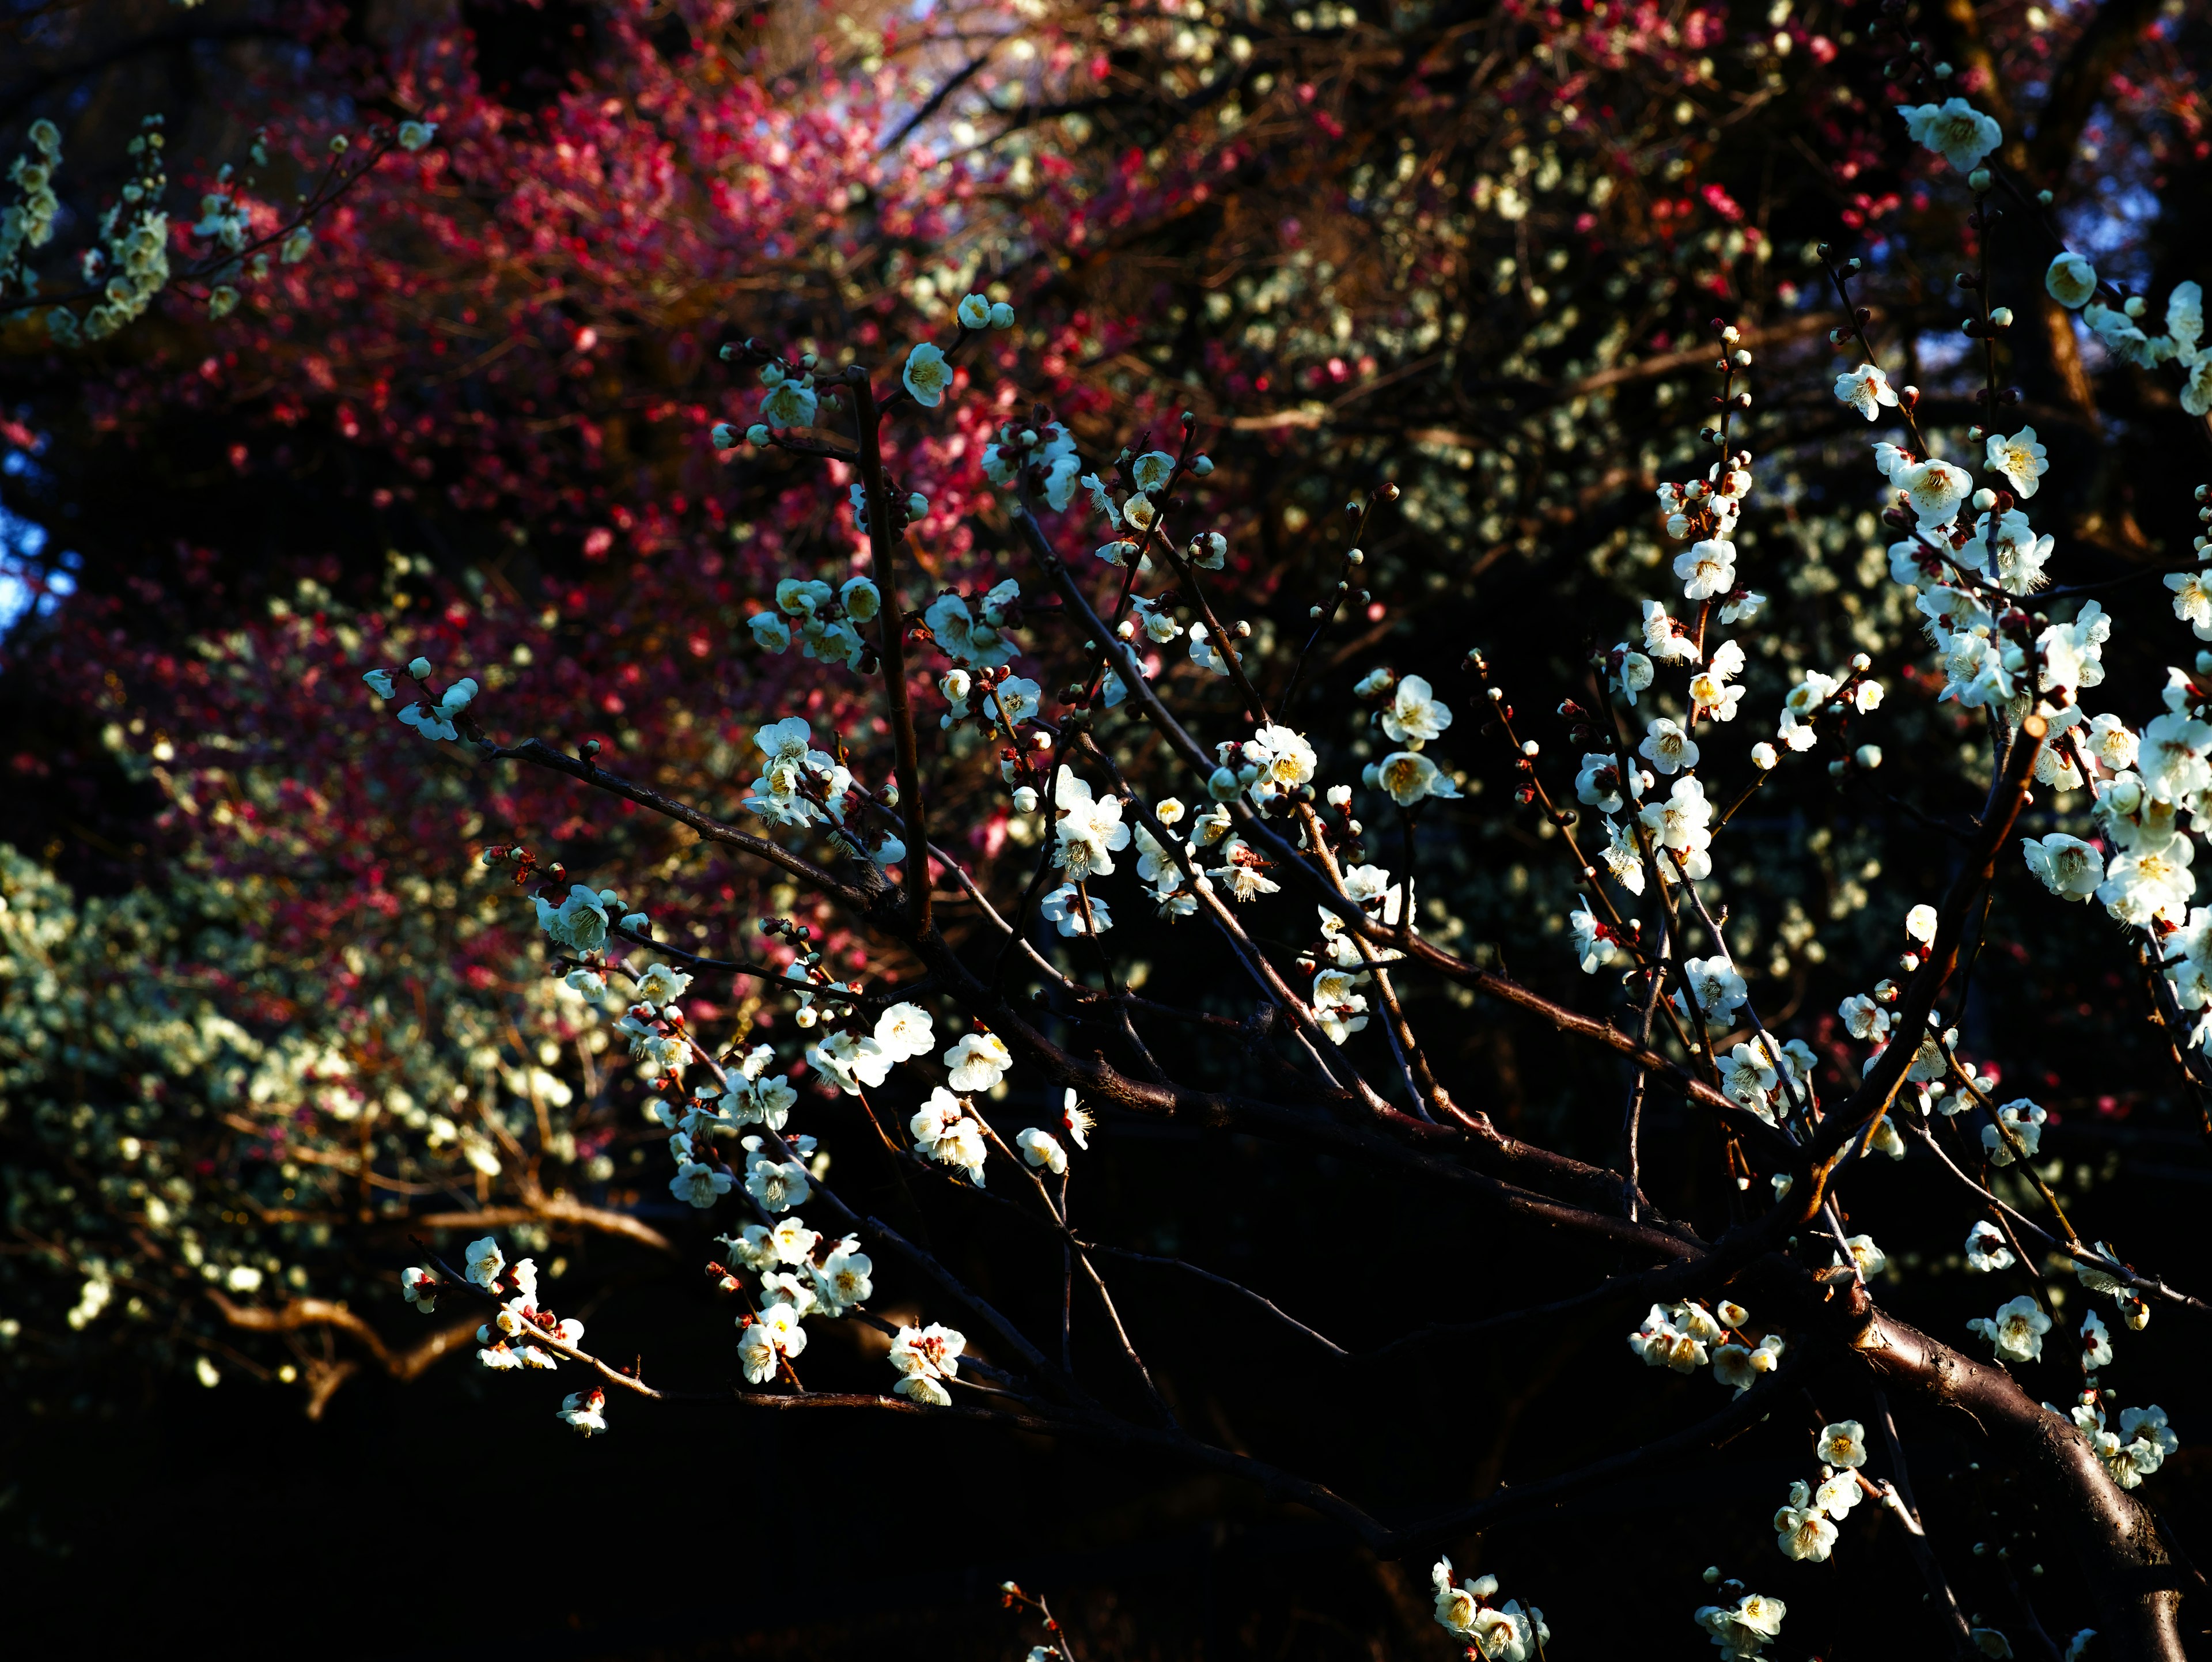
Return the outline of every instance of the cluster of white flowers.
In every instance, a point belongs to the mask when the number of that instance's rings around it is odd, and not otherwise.
[[[2212,346],[2204,342],[2203,297],[2201,285],[2192,280],[2178,284],[2170,294],[2165,313],[2165,333],[2153,336],[2142,325],[2149,310],[2148,301],[2141,295],[2128,295],[2117,306],[2108,306],[2097,298],[2101,283],[2093,265],[2082,256],[2069,252],[2056,257],[2045,273],[2046,291],[2063,306],[2080,311],[2083,323],[2115,359],[2149,370],[2171,362],[2185,373],[2180,400],[2186,413],[2200,417],[2212,409]]]
[[[149,115],[128,146],[134,174],[99,221],[99,247],[84,255],[84,278],[100,285],[101,298],[79,320],[67,306],[54,306],[46,311],[46,326],[54,340],[64,344],[105,339],[144,313],[170,279],[168,218],[158,204],[167,182],[163,161],[166,141],[160,115]]]
[[[29,149],[13,160],[6,175],[19,192],[19,200],[0,210],[0,299],[13,290],[27,295],[36,293],[37,277],[22,264],[26,253],[43,247],[51,240],[60,204],[52,183],[61,159],[61,136],[54,123],[42,118],[33,122],[27,133]]]
[[[1762,1375],[1777,1369],[1786,1348],[1783,1336],[1771,1332],[1755,1341],[1741,1330],[1749,1320],[1748,1312],[1731,1301],[1723,1300],[1715,1312],[1693,1300],[1652,1306],[1643,1324],[1628,1338],[1629,1348],[1650,1367],[1665,1367],[1686,1375],[1710,1364],[1717,1381],[1733,1388],[1740,1397]]]
[[[872,650],[854,625],[874,621],[880,613],[880,592],[871,578],[854,575],[834,591],[828,583],[817,580],[783,579],[775,587],[775,611],[751,613],[747,624],[755,643],[767,652],[781,654],[798,639],[804,656],[864,672]]]
[[[1419,675],[1396,676],[1386,668],[1376,668],[1354,685],[1354,695],[1376,705],[1370,719],[1398,748],[1363,769],[1362,779],[1366,789],[1384,791],[1400,808],[1407,808],[1427,798],[1454,799],[1462,795],[1456,782],[1423,752],[1453,724],[1454,714],[1436,695],[1430,682]],[[1312,772],[1310,747],[1305,777]]]
[[[1048,423],[1039,428],[1010,422],[1000,429],[995,443],[986,447],[981,459],[983,472],[991,483],[1002,488],[1013,489],[1023,472],[1034,468],[1042,475],[1042,493],[1048,508],[1063,512],[1073,500],[1082,465],[1073,435],[1059,423]]]
[[[1552,1635],[1540,1610],[1532,1605],[1524,1610],[1517,1599],[1492,1604],[1499,1587],[1498,1578],[1489,1575],[1454,1581],[1455,1570],[1449,1557],[1440,1557],[1431,1569],[1435,1621],[1447,1631],[1468,1642],[1470,1654],[1489,1662],[1533,1662]]]
[[[434,702],[426,697],[411,701],[398,712],[398,721],[432,741],[454,741],[461,736],[457,722],[481,690],[475,679],[465,677],[451,685]],[[403,672],[380,668],[363,673],[362,680],[380,700],[391,701],[397,694],[397,677],[402,673],[419,683],[427,682],[434,668],[428,659],[419,656],[411,661]]]
[[[2116,1484],[2125,1490],[2136,1488],[2179,1448],[2179,1438],[2170,1427],[2165,1411],[2155,1404],[2119,1410],[2117,1433],[2108,1428],[2106,1394],[2096,1386],[2094,1378],[2069,1410],[2047,1403],[2043,1405],[2051,1414],[2069,1422],[2084,1434]]]
[[[830,754],[813,748],[811,728],[805,718],[794,715],[763,726],[754,737],[762,756],[761,770],[741,803],[747,810],[775,824],[793,825],[821,825],[836,829],[848,846],[859,848],[880,864],[890,866],[904,859],[908,852],[890,813],[891,794],[877,799],[855,782],[850,770]]]
[[[1778,1044],[1771,1034],[1754,1033],[1750,1039],[1738,1044],[1717,1061],[1723,1092],[1769,1124],[1778,1123],[1777,1104],[1786,1110],[1792,1094],[1802,1098],[1810,1082],[1817,1059],[1805,1041],[1794,1039]],[[1708,1026],[1716,1025],[1716,1019],[1708,1014]]]
[[[860,1306],[873,1295],[873,1262],[851,1234],[833,1243],[818,1264],[814,1255],[824,1240],[794,1213],[781,1216],[772,1224],[748,1223],[735,1235],[715,1238],[728,1251],[732,1264],[753,1272],[760,1285],[759,1311],[738,1318],[739,1364],[749,1383],[765,1384],[774,1377],[781,1359],[802,1354],[808,1340],[802,1321],[813,1314],[833,1318]],[[733,1274],[724,1276],[724,1289],[735,1291],[739,1286]]]
[[[581,1342],[585,1325],[574,1318],[562,1319],[538,1306],[538,1269],[532,1259],[524,1258],[508,1268],[494,1237],[488,1236],[470,1243],[465,1252],[465,1274],[472,1283],[500,1301],[495,1315],[477,1330],[478,1365],[494,1372],[525,1369],[556,1370],[559,1358],[538,1341],[550,1336],[571,1349]],[[435,1280],[418,1269],[403,1274],[403,1288],[418,1311],[428,1314],[435,1301],[419,1295],[423,1282]]]
[[[1151,575],[1154,565],[1145,548],[1159,521],[1160,508],[1182,466],[1176,457],[1161,450],[1136,454],[1124,447],[1109,474],[1095,472],[1081,475],[1075,482],[1086,494],[1092,508],[1115,532],[1135,533],[1135,540],[1120,535],[1094,551],[1097,558],[1116,566],[1135,558],[1139,575]],[[1184,553],[1192,564],[1203,569],[1220,569],[1224,566],[1229,545],[1218,532],[1193,538]],[[1194,460],[1189,471],[1202,477],[1211,471],[1211,462],[1202,455]],[[1194,627],[1193,654],[1196,659],[1202,634]],[[1126,486],[1125,494],[1118,499],[1111,493],[1118,484]],[[1065,460],[1077,467],[1071,446]],[[1054,458],[1051,477],[1056,477],[1060,460]]]
[[[893,1338],[889,1358],[901,1376],[893,1388],[896,1393],[921,1403],[935,1406],[949,1405],[951,1398],[943,1382],[957,1377],[959,1359],[965,1347],[965,1338],[959,1331],[934,1324],[922,1330],[902,1325]]]
[[[1821,1463],[1817,1486],[1801,1480],[1793,1482],[1787,1501],[1772,1520],[1780,1549],[1789,1558],[1819,1562],[1830,1558],[1838,1537],[1837,1525],[1871,1488],[1856,1475],[1867,1458],[1863,1425],[1855,1420],[1826,1424],[1816,1438],[1816,1457]]]
[[[1014,608],[1021,599],[1018,581],[1009,578],[992,587],[973,603],[956,590],[945,590],[924,612],[924,620],[939,648],[956,664],[973,668],[995,668],[1011,662],[1018,648],[1007,634]]]

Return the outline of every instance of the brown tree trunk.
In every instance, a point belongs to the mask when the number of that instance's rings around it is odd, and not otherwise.
[[[2113,1482],[2082,1433],[2037,1403],[2003,1367],[1975,1361],[1873,1306],[1861,1289],[1853,1288],[1856,1330],[1849,1342],[1876,1382],[1905,1401],[1959,1409],[1972,1418],[1996,1458],[2019,1476],[2079,1568],[2098,1606],[2100,1653],[2116,1662],[2186,1662],[2178,1618],[2185,1574],[2167,1553],[2150,1512]]]

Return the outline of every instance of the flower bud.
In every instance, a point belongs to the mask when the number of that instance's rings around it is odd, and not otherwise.
[[[710,430],[710,440],[716,450],[728,450],[734,447],[738,441],[737,431],[731,424],[724,423],[714,425]]]
[[[1993,178],[1990,170],[1985,167],[1977,167],[1968,175],[1969,188],[1978,194],[1987,193],[1992,188]],[[1942,75],[1948,69],[1948,65],[1938,65],[1938,73]]]

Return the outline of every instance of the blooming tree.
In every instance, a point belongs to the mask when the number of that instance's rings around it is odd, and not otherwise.
[[[1496,282],[1528,309],[1476,354],[1520,376],[1542,353],[1607,365],[1514,411],[1471,487],[1452,428],[1393,487],[1353,435],[1286,480],[1136,378],[1031,378],[1015,391],[1015,332],[1055,302],[980,255],[902,271],[896,306],[848,330],[757,314],[720,361],[758,391],[646,399],[640,429],[683,427],[633,490],[621,407],[547,435],[536,401],[589,379],[607,341],[702,348],[667,274],[751,280],[744,239],[805,238],[831,225],[842,180],[929,210],[895,234],[923,247],[975,224],[930,169],[885,177],[827,116],[781,126],[666,76],[641,49],[625,107],[598,88],[558,101],[544,143],[503,126],[432,56],[409,97],[441,108],[441,144],[369,181],[325,240],[360,251],[337,292],[247,295],[226,362],[297,367],[281,419],[325,408],[395,463],[379,510],[441,493],[580,562],[556,578],[555,623],[492,584],[426,606],[434,574],[398,557],[379,615],[307,587],[167,667],[185,765],[159,723],[111,747],[160,782],[184,820],[220,801],[219,879],[189,944],[131,909],[81,909],[28,868],[10,870],[11,963],[95,983],[118,955],[219,981],[171,1078],[141,1074],[118,1039],[97,1069],[126,1097],[116,1122],[42,1117],[52,1146],[84,1159],[161,1124],[198,1068],[240,1086],[176,1169],[115,1173],[112,1205],[176,1208],[168,1282],[41,1238],[100,1313],[207,1281],[245,1329],[329,1318],[258,1294],[311,1274],[312,1253],[273,1251],[302,1171],[356,1136],[366,1204],[373,1176],[473,1202],[393,1211],[385,1240],[429,1240],[392,1294],[431,1316],[435,1345],[394,1350],[395,1373],[442,1348],[500,1371],[576,1369],[556,1411],[586,1435],[619,1431],[635,1399],[717,1390],[601,1358],[548,1253],[556,1221],[665,1248],[688,1217],[718,1233],[709,1283],[732,1301],[744,1409],[961,1415],[1146,1450],[1241,1476],[1395,1555],[1509,1531],[1553,1501],[1763,1422],[1797,1422],[1802,1471],[1772,1535],[1797,1566],[1843,1562],[1877,1529],[1920,1566],[1931,1643],[2001,1654],[2035,1604],[1988,1623],[1955,1586],[1979,1568],[1922,1512],[1898,1427],[1966,1407],[2045,1514],[2054,1598],[2088,1607],[2113,1654],[2176,1654],[2172,1545],[2130,1493],[2176,1446],[2156,1407],[2100,1381],[2160,1306],[2202,1307],[2066,1221],[2075,1200],[1968,1008],[2000,879],[2035,880],[2129,930],[2124,971],[2141,971],[2192,1075],[2201,663],[2162,695],[2113,634],[2133,590],[2090,594],[2031,497],[2063,484],[2051,424],[2014,411],[1998,373],[2043,302],[2007,276],[2030,242],[2066,341],[2201,415],[2204,357],[2193,284],[2160,310],[2041,236],[1984,80],[1976,102],[1938,84],[1898,125],[1941,163],[1916,186],[1964,206],[1975,314],[1971,396],[1877,351],[1862,290],[1882,274],[1822,251],[1838,310],[1763,332],[1726,327],[1635,367],[1715,410],[1693,464],[1663,407],[1623,410],[1593,296],[1632,269],[1567,247],[1611,192],[1541,113],[1587,96],[1570,73],[1516,76],[1517,131],[1470,189]],[[1137,1342],[1143,1261],[1074,1212],[1097,1137],[1178,1125],[1261,1138],[1334,1177],[1352,1203],[1472,1212],[1572,1242],[1584,1277],[1559,1300],[1443,1291],[1439,1327],[1484,1345],[1588,1311],[1650,1366],[1735,1393],[1716,1413],[1583,1468],[1403,1520],[1357,1484],[1296,1474],[1200,1437],[1176,1406],[1175,1362]],[[1338,118],[1313,83],[1209,66],[1310,35],[1318,63],[1370,26],[1327,9],[1289,30],[1107,12],[1096,27],[1170,59],[1185,97],[1237,114],[1061,220],[1049,195],[1030,229],[1075,248]],[[1537,527],[1601,502],[1626,526],[1610,444],[1670,482],[1608,545],[1620,593],[1444,654],[1376,642],[1408,527],[1469,564],[1544,548]],[[310,1001],[251,947],[268,916],[301,940],[367,896],[386,922],[346,995],[459,1055],[355,1082],[362,1023],[334,1022],[328,1051],[271,1055],[222,1026],[241,989]],[[1802,553],[1757,534],[1814,514],[1751,423],[1751,353],[1808,338],[1847,350],[1825,421],[1878,436]],[[1316,261],[1237,289],[1212,384],[1354,392],[1381,370],[1342,361],[1350,307]],[[1790,843],[1761,809],[1817,791],[1881,801],[1887,781],[1929,835],[1820,927],[1788,912],[1753,941],[1779,870],[1809,886],[1833,862]],[[849,1176],[875,1150],[957,1213],[1030,1231],[1043,1317],[890,1222]],[[1514,1123],[1455,1039],[1510,1021],[1601,1064],[1573,1077],[1598,1131]],[[776,143],[807,186],[751,217],[700,221],[652,128]],[[1478,1653],[1534,1655],[1561,1590],[1435,1565],[1437,1620]],[[1764,260],[1742,213],[1650,192],[1670,260],[1735,315]],[[1309,1348],[1316,1366],[1412,1341],[1189,1263],[1177,1270]],[[1619,49],[1609,68],[1699,78],[1703,15],[1637,18],[1628,40],[1552,18],[1569,66]],[[1735,1564],[1683,1614],[1735,1656],[1779,1640],[1778,1562]],[[1420,242],[1442,187],[1383,157],[1360,186],[1390,227],[1401,288],[1459,256]],[[1853,1230],[1893,1159],[1941,1169],[1956,1208],[1923,1245]],[[428,198],[437,255],[469,274],[436,296],[450,332],[388,325],[423,291],[376,236]],[[1863,511],[1893,533],[1858,580],[1847,630],[1790,615]],[[395,714],[364,752],[301,741],[338,661]],[[1479,308],[1390,320],[1372,332],[1392,366],[1498,325]],[[186,1174],[248,1150],[252,1206],[212,1245]],[[526,315],[538,340],[468,377],[430,363],[485,316]],[[492,879],[511,877],[554,974],[530,984],[485,910]],[[834,1323],[888,1368],[873,1391],[806,1391]],[[1964,1232],[1963,1277],[1999,1276],[1970,1324],[1916,1275]],[[1047,325],[1046,358],[1146,341],[1158,319]],[[1548,873],[1468,904],[1468,866],[1509,838]],[[1256,505],[1291,485],[1328,545],[1293,569],[1270,549],[1288,516]],[[1832,1019],[1797,1008],[1803,965],[1860,971]],[[648,1151],[664,1177],[603,1207],[572,1192]],[[295,318],[374,302],[331,366]],[[544,171],[505,223],[465,189],[503,170]],[[61,1021],[16,1077],[54,1081],[76,1061]],[[2196,565],[2166,573],[2177,616],[2211,623]],[[469,880],[421,861],[495,828]],[[609,1136],[605,1110],[640,1093],[650,1120]],[[1936,786],[1972,782],[1978,813],[1944,813]]]
[[[1996,1069],[1965,1054],[1958,1023],[1978,921],[2007,861],[2033,869],[2052,899],[2102,904],[2154,971],[2160,1018],[2202,1068],[2211,910],[2191,907],[2190,814],[2212,776],[2200,667],[2172,670],[2160,713],[2091,714],[2115,624],[2102,601],[2060,585],[2027,508],[2047,466],[2032,427],[2006,432],[1997,344],[2014,319],[1985,280],[1998,210],[1997,124],[1958,98],[1902,111],[1912,137],[1962,175],[1983,263],[1965,329],[1988,368],[1964,465],[1948,460],[1856,323],[1838,399],[1896,432],[1873,443],[1895,581],[1928,627],[1942,700],[1984,715],[1983,807],[1953,859],[1897,875],[1899,939],[1840,1013],[1856,1046],[1828,1059],[1769,1024],[1725,926],[1729,886],[1716,857],[1747,805],[1828,742],[1835,776],[1883,765],[1865,731],[1885,703],[1872,654],[1802,677],[1765,712],[1736,685],[1764,609],[1733,539],[1755,495],[1757,460],[1741,435],[1753,357],[1734,326],[1717,326],[1711,465],[1659,493],[1676,580],[1558,702],[1571,750],[1557,767],[1478,648],[1462,685],[1585,893],[1571,934],[1583,971],[1615,971],[1626,1003],[1593,1016],[1435,941],[1421,923],[1418,833],[1467,794],[1438,754],[1462,714],[1426,678],[1373,668],[1354,687],[1389,746],[1352,777],[1284,720],[1399,490],[1358,499],[1337,587],[1310,606],[1310,633],[1270,673],[1235,611],[1197,418],[1092,460],[1042,405],[999,418],[981,465],[1011,499],[1021,574],[969,592],[914,570],[907,527],[929,510],[926,483],[886,465],[885,427],[927,421],[957,393],[953,367],[1012,312],[979,295],[884,370],[745,339],[728,355],[760,370],[760,409],[717,433],[846,468],[866,569],[840,585],[793,574],[749,624],[754,650],[806,652],[879,685],[890,742],[863,749],[793,715],[763,723],[742,819],[720,815],[541,739],[495,737],[495,703],[421,660],[365,678],[423,738],[565,777],[773,867],[913,966],[885,985],[842,977],[790,918],[762,919],[762,938],[797,947],[787,967],[707,957],[655,934],[648,898],[548,871],[531,848],[495,843],[484,858],[525,886],[568,986],[599,999],[652,1086],[678,1201],[729,1217],[711,1273],[734,1301],[739,1409],[944,1411],[1168,1450],[1293,1497],[1393,1555],[1486,1529],[1664,1451],[1719,1441],[1805,1391],[1865,1403],[1864,1417],[1822,1422],[1774,1526],[1783,1556],[1821,1563],[1843,1552],[1861,1499],[1903,1535],[1954,1649],[2008,1654],[2002,1631],[1969,1621],[1916,1503],[1895,1417],[1960,1406],[2037,1498],[2116,1655],[2180,1655],[2172,1547],[2130,1494],[2177,1446],[2157,1406],[2118,1403],[2100,1372],[2160,1306],[2191,1321],[2204,1306],[2107,1242],[2083,1240],[2034,1163],[2045,1110],[1996,1096]],[[1108,1274],[1117,1251],[1072,1223],[1085,1154],[1103,1118],[1226,1127],[1358,1166],[1370,1181],[1608,1245],[1630,1265],[1564,1306],[1649,1307],[1628,1346],[1648,1367],[1711,1374],[1733,1397],[1674,1437],[1414,1522],[1390,1522],[1331,1488],[1211,1443],[1183,1427],[1130,1337]],[[1596,1165],[1506,1133],[1441,1077],[1404,989],[1432,977],[1499,1001],[1621,1061],[1631,1078],[1622,1157]],[[1065,1282],[1059,1335],[1027,1330],[936,1257],[845,1197],[805,1121],[817,1092],[857,1099],[887,1154],[914,1175],[1028,1218]],[[1875,1294],[1890,1255],[1843,1221],[1849,1197],[1917,1145],[1945,1166],[1976,1267],[2032,1284],[1948,1342]],[[558,1412],[587,1434],[678,1387],[594,1355],[490,1236],[408,1272],[410,1300],[478,1300],[486,1367],[580,1366],[591,1382]],[[1115,943],[1133,911],[1188,937],[1267,1001],[1235,1069],[1196,1071],[1165,1040],[1196,1016],[1133,990]],[[1698,1227],[1645,1184],[1639,1122],[1655,1091],[1711,1119],[1741,1203],[1723,1227]],[[2190,414],[2205,410],[2199,291],[2177,287],[2158,338],[2062,247],[2046,283],[2114,349],[2175,368]],[[1028,880],[988,892],[939,818],[948,770],[981,757],[1038,850]],[[1549,1635],[1542,1615],[1437,1564],[1437,1620],[1483,1657],[1534,1655]],[[703,977],[745,977],[795,1002],[799,1046],[732,1042],[679,1001]],[[808,1391],[799,1379],[811,1323],[872,1325],[889,1342],[880,1394]],[[2006,1366],[2039,1361],[2057,1324],[2045,1263],[2081,1289],[2079,1372],[2063,1406],[2038,1401]],[[1756,1655],[1780,1630],[1782,1602],[1712,1573],[1724,1598],[1695,1615],[1724,1653]],[[1114,1399],[1073,1362],[1079,1284],[1119,1354]],[[2090,835],[2018,836],[2039,784]],[[887,1273],[916,1287],[929,1319],[890,1322],[870,1309]],[[1014,1081],[1054,1110],[1018,1127],[983,1093]],[[2192,564],[2169,575],[2177,613],[2212,639]],[[1823,256],[1846,307],[1862,262]],[[2018,1166],[2035,1198],[2006,1199],[1996,1173]],[[1049,644],[1024,625],[1048,603],[1060,629]],[[1557,1306],[1485,1315],[1484,1330],[1536,1319]],[[1276,1312],[1290,1336],[1339,1348],[1295,1315]],[[973,921],[947,930],[948,888]]]

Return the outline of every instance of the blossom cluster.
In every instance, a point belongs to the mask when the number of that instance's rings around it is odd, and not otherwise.
[[[1753,1341],[1742,1330],[1750,1318],[1747,1312],[1732,1301],[1723,1300],[1714,1311],[1694,1300],[1653,1306],[1637,1330],[1628,1336],[1629,1348],[1650,1367],[1665,1367],[1685,1375],[1710,1364],[1715,1379],[1742,1396],[1763,1375],[1778,1368],[1786,1347],[1783,1336],[1770,1332]]]
[[[1501,1585],[1494,1575],[1462,1578],[1455,1583],[1455,1569],[1449,1557],[1440,1557],[1431,1571],[1434,1598],[1434,1619],[1444,1630],[1468,1641],[1470,1654],[1489,1662],[1534,1662],[1552,1635],[1540,1610],[1532,1605],[1524,1610],[1517,1599],[1493,1602]]]

